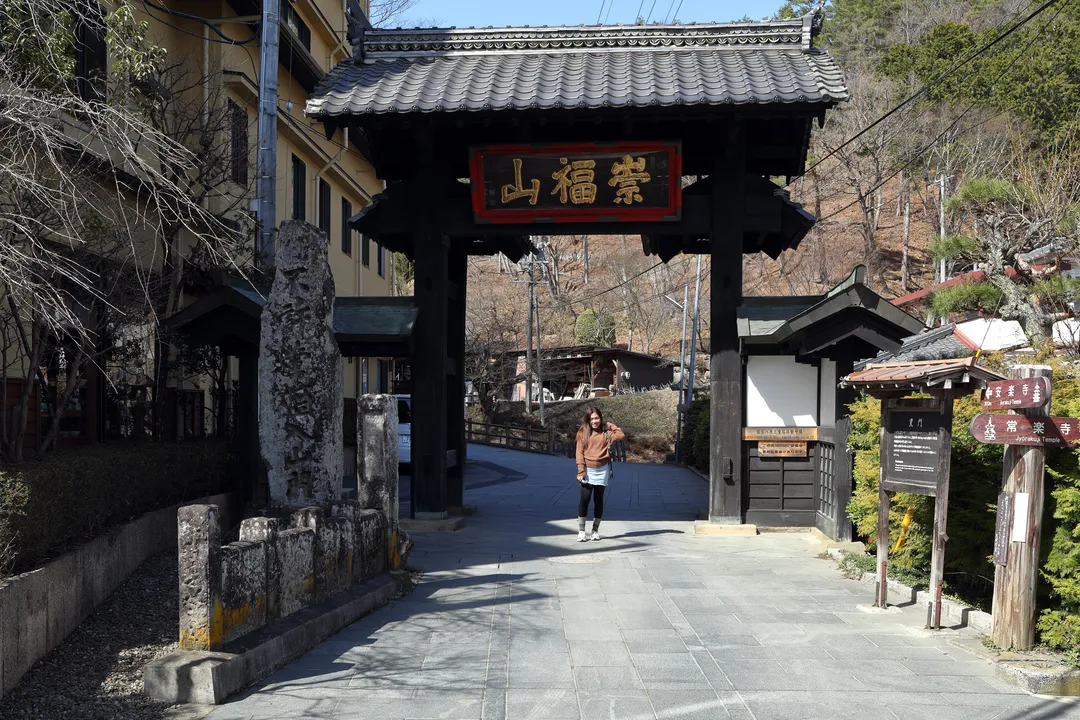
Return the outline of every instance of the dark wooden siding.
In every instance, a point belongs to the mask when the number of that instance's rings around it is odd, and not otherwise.
[[[746,522],[766,526],[814,526],[816,521],[818,497],[817,446],[812,442],[807,458],[762,458],[757,456],[757,443],[747,443],[748,461],[746,504]]]

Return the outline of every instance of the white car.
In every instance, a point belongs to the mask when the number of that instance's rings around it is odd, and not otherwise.
[[[411,464],[411,395],[397,395],[398,415],[398,434],[399,456],[399,464]]]

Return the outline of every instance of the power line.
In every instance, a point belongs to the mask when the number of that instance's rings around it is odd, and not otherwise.
[[[604,25],[608,24],[613,6],[614,4],[614,0],[610,0],[608,6],[608,10],[604,20]]]
[[[883,186],[921,157],[958,124],[979,104],[976,99],[954,120],[928,144],[914,154],[910,159],[888,176],[863,193],[850,203],[818,220],[818,222],[823,222],[847,210]],[[1062,6],[1039,30],[1016,54],[1010,61],[1003,72],[992,82],[989,89],[992,91],[996,85],[1014,66],[1024,54],[1045,31],[1049,27],[1054,23],[1064,8]],[[977,128],[1004,114],[1007,110],[1003,110],[975,125],[961,130],[961,133]],[[1058,0],[1051,0],[1042,7],[1047,7]]]
[[[1048,0],[1026,17],[992,40],[958,61],[951,67],[943,72],[906,99],[824,156],[815,162],[796,177],[800,177],[813,170],[842,149],[862,136],[911,103],[923,96],[932,88],[947,77],[1015,32],[1060,0]],[[791,179],[784,187],[791,184],[795,178]]]
[[[671,22],[674,23],[680,10],[683,3],[683,0],[679,0],[679,5],[676,7],[674,15],[672,17]]]
[[[599,25],[601,24],[601,19],[603,15],[604,8],[608,0],[601,0],[601,5],[597,17],[596,24]]]
[[[640,0],[639,8],[634,19],[635,24],[639,19],[643,19],[641,12],[643,8],[644,2],[646,0]]]
[[[206,18],[201,17],[170,9],[146,0],[141,0],[145,6],[170,15],[196,21],[205,25],[222,39],[209,38],[182,28],[160,18],[154,17],[157,21],[171,28],[188,35],[213,42],[228,45],[247,45],[255,41],[259,36],[260,31],[257,26],[251,38],[242,41],[231,38],[223,32]]]
[[[664,17],[666,24],[668,21],[668,16],[671,12],[675,4],[675,0],[671,0],[669,4],[669,8],[667,12]]]
[[[647,24],[651,18],[656,4],[657,0],[652,0],[652,2],[649,13],[645,20],[646,25]]]

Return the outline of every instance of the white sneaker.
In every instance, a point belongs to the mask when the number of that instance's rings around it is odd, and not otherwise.
[[[591,538],[593,541],[597,541],[601,540],[601,537],[598,531],[594,531]]]
[[[579,531],[578,536],[578,541],[581,542],[586,542],[588,539],[586,535],[585,531]]]

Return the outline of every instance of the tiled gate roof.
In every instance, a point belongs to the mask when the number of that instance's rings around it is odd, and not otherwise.
[[[809,17],[797,20],[749,23],[521,28],[357,30],[353,35],[354,57],[333,69],[308,101],[306,112],[315,117],[395,113],[662,106],[797,103],[835,103],[849,98],[841,70],[829,54],[810,48],[814,20]]]

